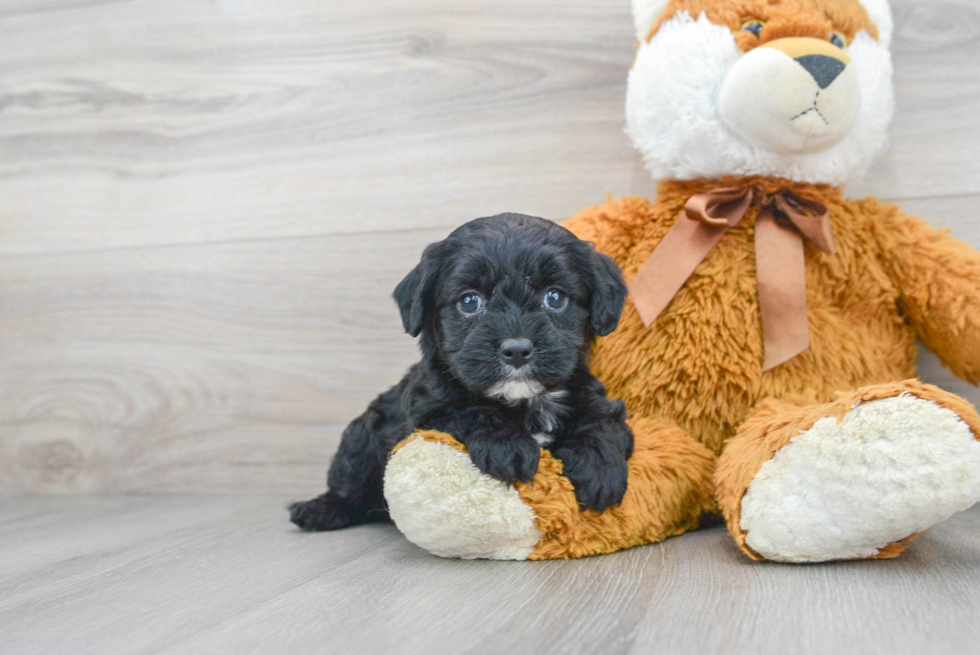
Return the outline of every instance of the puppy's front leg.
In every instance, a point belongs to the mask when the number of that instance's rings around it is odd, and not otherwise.
[[[471,406],[456,409],[432,421],[429,427],[452,435],[467,447],[471,459],[479,470],[495,478],[511,484],[516,481],[530,482],[537,472],[540,456],[540,446],[523,428],[521,423],[504,416],[497,408],[486,406]]]
[[[628,486],[628,469],[627,462],[632,453],[633,445],[633,434],[623,420],[626,414],[624,409],[622,418],[607,417],[577,425],[571,436],[561,441],[553,450],[553,455],[562,461],[564,474],[573,484],[577,500],[583,510],[592,509],[602,511],[611,506],[621,503]]]

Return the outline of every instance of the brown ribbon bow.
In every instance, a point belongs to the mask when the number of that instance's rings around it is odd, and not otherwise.
[[[834,255],[835,243],[827,208],[819,202],[809,200],[787,190],[768,195],[752,187],[741,188],[719,188],[691,197],[684,208],[687,220],[679,219],[665,236],[630,285],[630,292],[644,324],[648,326],[660,315],[693,272],[729,229],[737,225],[753,205],[762,207],[755,224],[755,241],[758,293],[765,352],[763,370],[767,371],[791,359],[809,348],[809,335],[803,236],[823,252]]]

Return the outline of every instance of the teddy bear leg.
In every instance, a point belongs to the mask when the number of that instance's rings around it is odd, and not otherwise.
[[[921,532],[980,501],[980,417],[967,401],[915,379],[899,383],[878,385],[843,394],[834,402],[800,407],[773,401],[764,402],[739,430],[720,457],[716,475],[717,498],[733,538],[750,558],[790,562],[813,562],[834,560],[895,557]]]
[[[470,460],[464,446],[447,434],[431,431],[417,432],[400,444],[392,454],[385,471],[385,496],[392,519],[410,541],[442,557],[505,559],[560,559],[607,553],[637,545],[654,542],[696,527],[703,512],[714,509],[712,481],[716,456],[673,424],[658,420],[641,419],[630,422],[635,438],[634,454],[629,462],[629,487],[622,503],[605,511],[580,511],[571,483],[561,475],[562,463],[544,450],[534,481],[509,486],[478,471]]]
[[[580,511],[571,484],[561,474],[561,462],[549,456],[543,461],[538,476],[530,484],[519,487],[522,498],[534,511],[543,535],[528,559],[574,558],[608,553],[643,544],[655,543],[698,527],[703,514],[717,510],[714,500],[713,476],[716,463],[716,455],[675,424],[662,419],[637,418],[628,421],[634,435],[634,452],[628,463],[629,474],[627,491],[621,504],[600,512],[594,510]]]

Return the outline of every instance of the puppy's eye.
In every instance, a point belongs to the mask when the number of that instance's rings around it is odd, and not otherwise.
[[[742,26],[741,30],[745,32],[749,32],[753,34],[758,38],[760,37],[761,33],[765,26],[765,22],[757,19],[753,19],[745,22]]]
[[[561,312],[568,306],[568,296],[563,292],[557,289],[553,289],[546,292],[543,299],[543,306],[547,309],[554,312]]]
[[[844,49],[847,45],[847,39],[842,33],[834,31],[830,33],[829,39],[832,44],[841,49]]]
[[[462,314],[469,316],[475,315],[482,311],[485,305],[483,297],[479,294],[475,292],[468,292],[457,302],[457,307]]]

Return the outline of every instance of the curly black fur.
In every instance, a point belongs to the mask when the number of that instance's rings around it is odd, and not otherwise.
[[[384,466],[393,447],[417,428],[446,431],[465,444],[475,465],[483,472],[507,482],[531,480],[537,470],[542,443],[562,462],[582,507],[602,510],[621,501],[627,486],[627,461],[634,445],[623,402],[607,399],[605,387],[587,370],[587,350],[595,336],[609,334],[617,325],[627,290],[616,264],[562,227],[542,219],[513,213],[469,221],[443,241],[427,246],[421,260],[393,292],[407,333],[420,337],[421,359],[396,386],[379,396],[346,429],[329,471],[325,495],[290,506],[292,522],[306,530],[332,530],[366,522],[389,521],[382,493]],[[504,340],[527,339],[533,348],[525,363],[516,364],[501,351]],[[563,309],[545,306],[544,295],[555,289],[568,298]],[[482,310],[467,315],[459,304],[464,297],[475,307],[474,294],[483,300]]]

